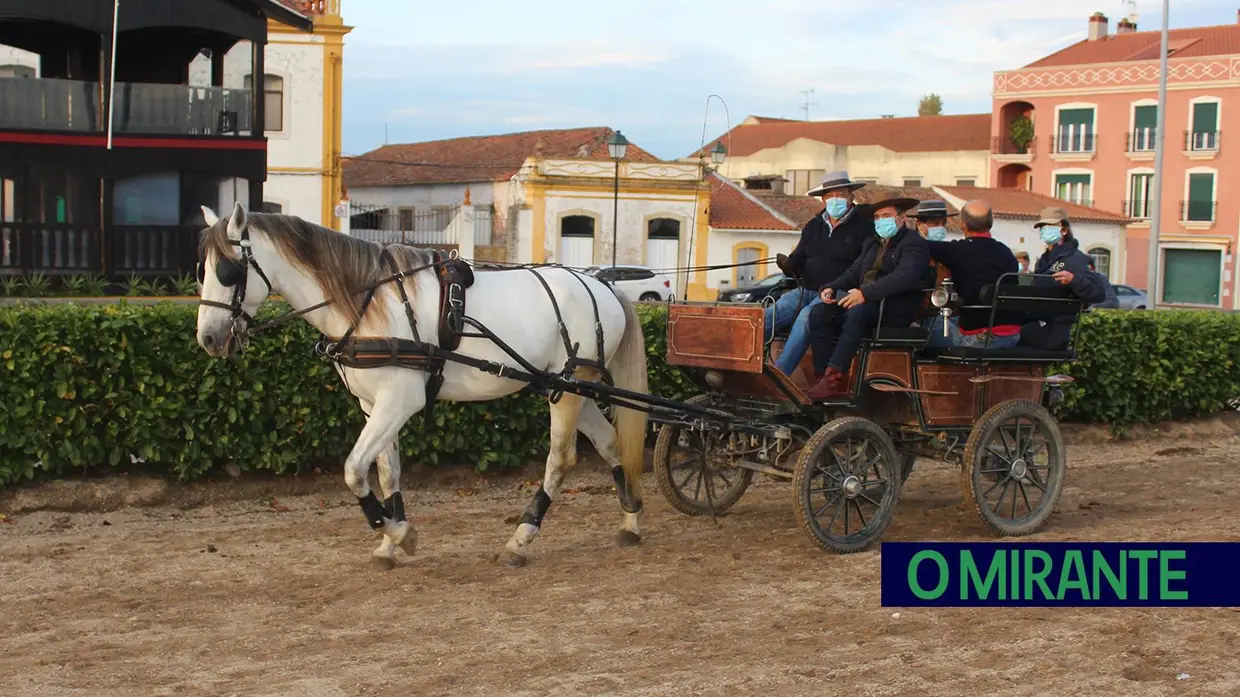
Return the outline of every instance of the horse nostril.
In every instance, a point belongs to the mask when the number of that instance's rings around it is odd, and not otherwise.
[[[205,346],[209,348],[213,347],[215,343],[215,339],[213,335],[208,334],[204,337],[203,341]]]

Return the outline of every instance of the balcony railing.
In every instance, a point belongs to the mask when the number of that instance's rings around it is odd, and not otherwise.
[[[1094,132],[1078,131],[1061,131],[1052,137],[1050,146],[1052,154],[1091,154],[1095,152],[1097,144],[1097,136]]]
[[[1142,128],[1126,134],[1126,152],[1132,153],[1143,152],[1154,153],[1156,142],[1156,129],[1152,128]]]
[[[1190,152],[1215,152],[1219,150],[1221,131],[1184,131],[1184,150]]]
[[[0,226],[0,272],[17,272],[55,274],[72,274],[96,271],[100,269],[99,240],[100,233],[97,225],[46,223],[24,223],[2,222]]]
[[[192,271],[196,260],[199,226],[112,226],[110,233],[112,254],[111,261],[111,271],[115,274],[162,275],[173,276]]]
[[[1199,222],[1206,223],[1215,221],[1217,202],[1213,201],[1180,201],[1180,222]]]
[[[5,78],[0,78],[0,128],[84,132],[95,132],[100,130],[105,121],[100,108],[98,83],[58,79]]]
[[[1152,202],[1148,199],[1136,200],[1123,201],[1121,209],[1128,217],[1139,220],[1146,220],[1150,218],[1150,213],[1152,206]]]
[[[991,154],[1004,155],[1023,155],[1027,154],[1031,155],[1035,152],[1037,144],[1037,140],[1036,136],[1022,149],[1012,142],[1009,136],[992,136]]]
[[[113,129],[117,133],[173,135],[250,135],[251,96],[249,90],[152,83],[116,83]],[[100,83],[56,79],[0,78],[0,128],[43,131],[100,132],[106,129],[107,115],[100,100]]]

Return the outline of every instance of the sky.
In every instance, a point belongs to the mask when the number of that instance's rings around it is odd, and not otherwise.
[[[684,157],[708,140],[751,115],[804,119],[807,98],[809,119],[870,118],[886,114],[914,116],[921,95],[939,93],[946,114],[990,112],[993,71],[1016,68],[1086,37],[1088,15],[1100,10],[1108,17],[1110,32],[1131,9],[1124,0],[865,0],[849,3],[827,0],[613,0],[604,3],[575,0],[342,0],[343,20],[355,29],[345,38],[343,89],[343,146],[346,155],[357,155],[385,144],[550,128],[610,126],[661,159]],[[1170,28],[1236,23],[1235,0],[1171,0]],[[1162,1],[1137,0],[1138,30],[1161,28]]]

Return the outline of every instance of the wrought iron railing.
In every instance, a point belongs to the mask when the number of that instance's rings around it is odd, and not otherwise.
[[[1214,201],[1190,200],[1180,202],[1180,218],[1181,222],[1214,222],[1218,203]]]

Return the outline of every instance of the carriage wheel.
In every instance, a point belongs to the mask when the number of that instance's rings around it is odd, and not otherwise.
[[[753,471],[731,465],[727,450],[728,433],[723,432],[694,430],[681,425],[665,424],[660,427],[653,453],[653,471],[660,491],[673,508],[688,516],[721,515],[738,502],[752,481]],[[684,402],[691,405],[709,406],[709,395],[697,395]]]
[[[795,510],[800,526],[813,541],[825,550],[843,554],[863,551],[877,541],[893,517],[900,491],[900,476],[903,460],[887,433],[874,422],[858,417],[846,417],[832,420],[818,430],[802,450],[794,471]]]
[[[980,519],[988,528],[1002,536],[1021,536],[1036,532],[1050,515],[1062,493],[1065,479],[1066,451],[1057,422],[1044,407],[1029,401],[1013,400],[996,405],[982,415],[970,434],[964,452],[964,485]]]

